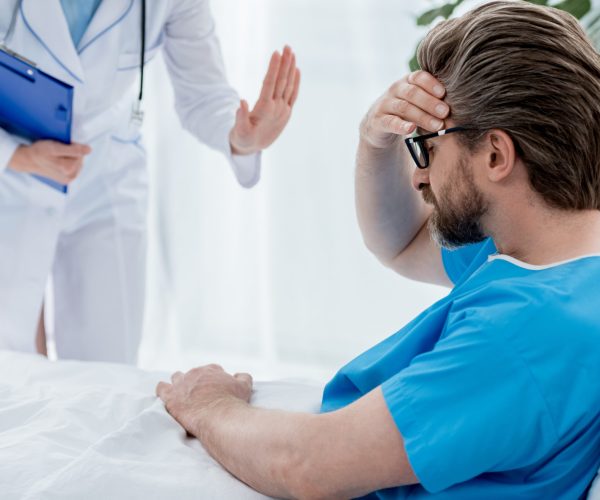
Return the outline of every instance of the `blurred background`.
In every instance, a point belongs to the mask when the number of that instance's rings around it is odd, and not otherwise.
[[[354,204],[354,157],[358,139],[358,124],[372,102],[392,83],[409,71],[409,62],[427,27],[417,25],[416,18],[426,10],[449,2],[390,0],[222,0],[211,2],[230,82],[253,106],[272,51],[287,43],[295,50],[302,73],[301,92],[290,123],[278,141],[263,154],[262,180],[251,191],[238,186],[225,158],[202,145],[181,129],[173,108],[173,93],[162,61],[158,57],[148,66],[145,135],[151,177],[149,273],[145,330],[139,361],[142,368],[176,370],[216,361],[231,371],[249,371],[258,379],[290,377],[327,380],[336,369],[372,345],[396,331],[426,307],[446,293],[444,289],[408,281],[385,268],[365,249],[356,220]],[[458,7],[456,15],[481,2],[470,1]]]
[[[257,98],[271,52],[287,43],[295,50],[302,75],[301,92],[290,123],[278,141],[263,154],[262,180],[251,191],[238,186],[226,160],[181,129],[172,105],[173,94],[163,62],[158,58],[149,65],[147,76],[145,138],[151,176],[149,272],[145,332],[140,355],[140,366],[154,369],[180,369],[215,361],[231,371],[249,370],[257,379],[291,377],[327,379],[336,369],[370,346],[391,334],[446,292],[441,288],[410,282],[382,266],[365,248],[357,225],[354,204],[354,160],[360,119],[374,100],[406,72],[415,46],[426,29],[416,27],[415,18],[430,2],[408,2],[396,0],[221,0],[211,2],[230,82],[252,106]]]

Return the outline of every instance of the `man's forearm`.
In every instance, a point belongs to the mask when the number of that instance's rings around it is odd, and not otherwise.
[[[232,474],[261,493],[280,498],[295,498],[302,495],[300,490],[303,486],[302,473],[307,456],[306,446],[311,442],[310,435],[311,420],[318,417],[317,415],[293,413],[257,408],[235,398],[224,398],[203,410],[196,417],[193,432],[209,453]]]
[[[384,263],[392,261],[413,239],[428,217],[429,210],[419,194],[412,186],[411,181],[412,171],[408,152],[399,137],[394,146],[384,149],[374,148],[363,140],[360,141],[356,159],[355,186],[356,209],[359,224],[366,246]]]

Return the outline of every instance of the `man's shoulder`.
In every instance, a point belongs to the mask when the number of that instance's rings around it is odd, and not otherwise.
[[[509,256],[500,254],[492,254],[487,256],[485,261],[462,286],[454,290],[459,295],[477,295],[481,297],[498,294],[503,297],[512,296],[522,299],[526,298],[537,304],[536,297],[542,297],[546,300],[551,300],[558,297],[563,293],[568,293],[575,296],[582,294],[600,296],[600,287],[595,286],[600,278],[600,255],[585,256],[549,265],[534,265],[523,262]]]
[[[560,329],[568,325],[572,328],[580,327],[600,332],[600,323],[597,319],[597,304],[600,304],[600,287],[596,286],[600,279],[600,257],[594,260],[582,259],[561,265],[525,269],[503,258],[493,258],[475,275],[470,278],[469,282],[453,292],[452,302],[447,322],[451,324],[468,320],[481,328],[512,330],[520,328],[544,328],[548,330]]]

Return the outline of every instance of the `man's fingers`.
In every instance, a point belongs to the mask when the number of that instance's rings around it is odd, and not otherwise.
[[[164,401],[168,393],[171,389],[172,388],[171,384],[169,384],[165,382],[159,382],[156,388],[156,395],[162,399]]]
[[[281,62],[281,57],[276,50],[272,55],[266,75],[263,81],[263,85],[261,90],[260,99],[266,100],[270,100],[273,95]]]
[[[382,103],[381,112],[385,121],[387,115],[395,115],[407,122],[415,123],[418,126],[426,130],[435,131],[440,130],[443,126],[444,121],[426,112],[422,109],[402,99],[388,99]]]
[[[433,96],[423,89],[415,85],[407,83],[405,84],[401,84],[394,88],[394,97],[407,102],[419,108],[433,116],[439,119],[443,119],[447,117],[450,110],[448,105],[441,100]]]
[[[287,84],[288,72],[289,72],[292,60],[292,53],[290,47],[285,46],[283,52],[281,64],[278,75],[273,95],[272,98],[277,99],[282,98]]]
[[[223,372],[224,370],[222,366],[218,364],[214,363],[212,363],[208,365],[203,366],[205,367],[201,367],[191,370],[198,370],[207,369],[209,370]]]
[[[246,373],[236,373],[235,375],[234,373],[234,378],[247,384],[249,388],[252,388],[253,382],[252,376],[250,374]]]
[[[381,129],[380,132],[387,134],[406,135],[412,133],[415,129],[415,124],[409,121],[404,120],[395,115],[389,114],[385,115],[381,118],[379,127],[376,127]]]
[[[301,75],[300,71],[297,67],[295,71],[294,83],[294,87],[292,93],[290,97],[289,102],[290,107],[294,107],[293,106],[296,101],[298,96],[301,77]]]
[[[443,98],[445,94],[445,89],[441,82],[428,72],[422,70],[418,70],[414,72],[409,74],[407,81],[412,84],[417,85],[421,87],[426,90],[430,94],[439,98]]]

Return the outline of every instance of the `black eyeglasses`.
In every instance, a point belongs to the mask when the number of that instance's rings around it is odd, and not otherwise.
[[[421,169],[427,168],[429,165],[429,153],[425,144],[424,143],[426,140],[445,135],[449,133],[463,131],[472,129],[473,128],[457,126],[435,132],[417,136],[406,138],[405,142],[414,161],[417,167]]]

